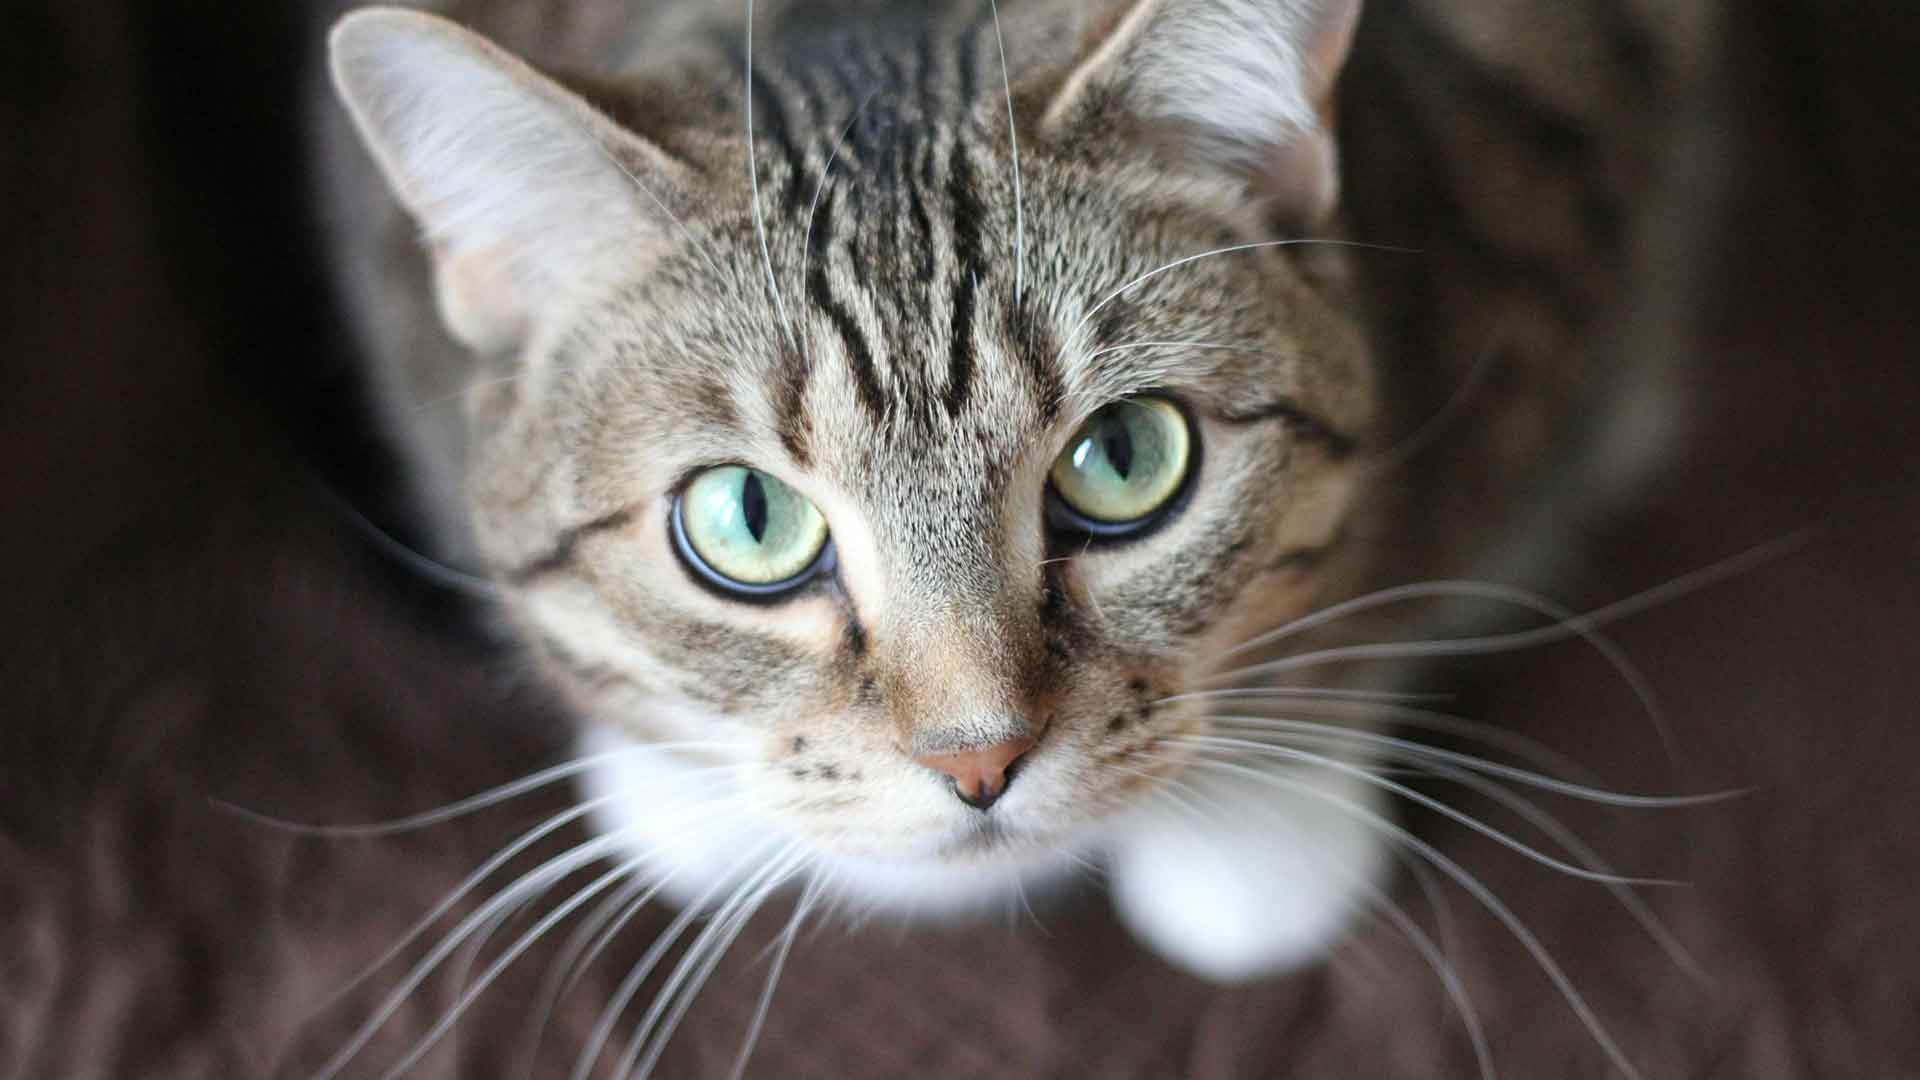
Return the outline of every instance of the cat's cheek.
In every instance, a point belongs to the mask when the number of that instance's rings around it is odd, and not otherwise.
[[[1204,832],[1173,812],[1135,815],[1117,832],[1110,848],[1112,896],[1119,915],[1137,938],[1175,966],[1202,978],[1240,983],[1316,963],[1378,890],[1389,868],[1389,845],[1368,819],[1382,816],[1380,792],[1356,778],[1324,771],[1316,774],[1275,770],[1268,777],[1203,772],[1189,779],[1197,802],[1214,810]]]

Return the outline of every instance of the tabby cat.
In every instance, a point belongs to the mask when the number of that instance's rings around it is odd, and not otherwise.
[[[612,858],[686,907],[734,915],[781,888],[887,911],[965,914],[1099,865],[1125,923],[1172,964],[1221,980],[1250,979],[1314,960],[1382,887],[1395,837],[1381,767],[1416,751],[1382,738],[1416,647],[1352,648],[1429,637],[1475,594],[1441,579],[1532,575],[1560,561],[1562,526],[1621,491],[1661,427],[1666,319],[1645,295],[1672,287],[1682,225],[1676,152],[1712,39],[1708,4],[1621,0],[1147,0],[683,0],[642,5],[604,0],[449,1],[441,16],[376,8],[343,17],[329,42],[337,99],[320,138],[337,273],[440,558],[483,566],[504,619],[581,716],[583,809],[604,836],[574,862]]]

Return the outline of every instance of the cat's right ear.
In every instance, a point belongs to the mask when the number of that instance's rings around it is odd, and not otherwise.
[[[1339,174],[1334,119],[1336,82],[1348,56],[1362,0],[1120,0],[1083,42],[1083,57],[1053,95],[1041,124],[1057,137],[1098,131],[1165,147],[1180,165],[1238,177],[1266,200],[1276,218],[1305,227],[1324,219],[1338,202]]]
[[[446,20],[417,12],[372,7],[344,16],[330,35],[330,63],[336,89],[399,202],[421,223],[433,258],[439,305],[448,327],[460,341],[481,352],[503,352],[522,345],[545,313],[562,304],[584,284],[635,260],[672,220],[662,201],[684,186],[688,167],[624,130],[573,94],[485,39]]]

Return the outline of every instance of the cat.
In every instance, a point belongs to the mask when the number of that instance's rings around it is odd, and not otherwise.
[[[688,909],[730,915],[784,887],[816,903],[954,918],[1102,869],[1123,922],[1172,965],[1227,982],[1311,964],[1386,885],[1396,834],[1380,766],[1418,751],[1386,738],[1417,644],[1367,655],[1348,646],[1422,640],[1498,601],[1556,614],[1525,594],[1447,584],[1460,577],[1536,578],[1567,561],[1568,527],[1634,488],[1674,412],[1669,353],[1685,269],[1689,118],[1710,70],[1713,5],[1502,0],[1067,0],[482,4],[458,0],[429,13],[377,8],[348,13],[330,34],[331,99],[316,114],[333,264],[436,557],[483,567],[501,619],[580,716],[582,807],[601,835],[578,859],[614,858]]]

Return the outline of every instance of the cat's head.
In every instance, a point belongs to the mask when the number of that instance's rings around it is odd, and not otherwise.
[[[1368,355],[1332,289],[1326,247],[1276,245],[1325,221],[1337,190],[1329,105],[1357,3],[1142,0],[1084,21],[1047,8],[922,26],[879,14],[859,34],[762,26],[748,66],[745,35],[691,46],[625,78],[556,82],[449,22],[401,12],[360,13],[336,30],[332,62],[341,93],[400,201],[423,225],[446,327],[478,355],[470,398],[469,495],[478,539],[531,645],[595,724],[745,766],[742,797],[818,850],[873,859],[969,860],[1048,852],[1132,806],[1178,759],[1162,740],[1205,723],[1189,692],[1235,643],[1303,612],[1321,586],[1321,556],[1340,534],[1373,408]]]

